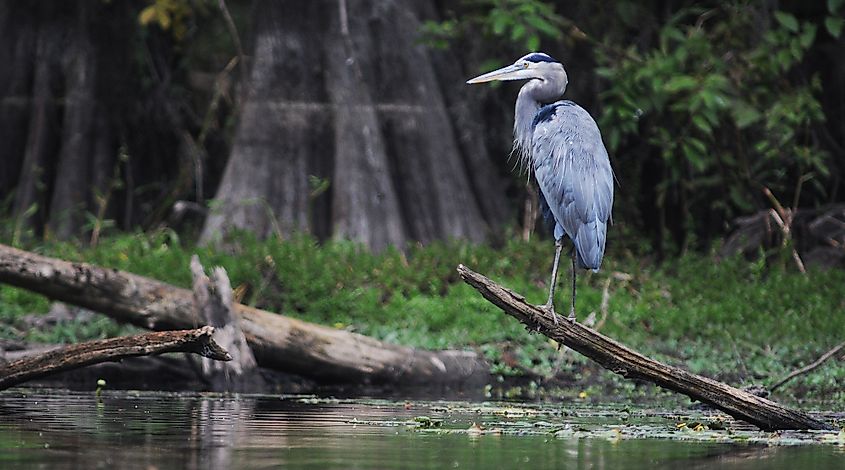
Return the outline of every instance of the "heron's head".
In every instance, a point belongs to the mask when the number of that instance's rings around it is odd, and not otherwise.
[[[471,79],[465,83],[472,84],[483,83],[493,81],[526,80],[535,79],[544,80],[555,79],[564,81],[564,87],[566,80],[566,74],[562,64],[545,53],[539,52],[535,52],[526,55],[520,58],[512,64],[502,68],[492,71]]]

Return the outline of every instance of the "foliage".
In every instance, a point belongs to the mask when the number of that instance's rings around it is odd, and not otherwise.
[[[193,13],[192,5],[201,5],[205,2],[189,2],[182,0],[152,0],[148,6],[141,10],[138,16],[139,23],[143,26],[147,26],[154,24],[164,31],[170,31],[176,41],[181,40],[186,36],[188,29],[188,19]]]
[[[463,6],[466,10],[461,9],[455,17],[442,21],[426,21],[421,28],[424,39],[429,45],[438,48],[447,48],[451,41],[481,32],[487,39],[499,39],[505,44],[517,44],[527,51],[537,51],[544,40],[558,40],[561,36],[560,27],[566,23],[563,17],[557,14],[553,6],[543,0],[484,0]],[[502,57],[512,59],[509,55]]]
[[[486,354],[499,374],[518,374],[527,368],[546,375],[557,369],[577,380],[585,378],[585,360],[572,354],[563,354],[542,335],[529,333],[458,279],[454,267],[460,261],[539,303],[545,300],[551,248],[550,243],[512,241],[499,248],[452,242],[409,247],[406,255],[393,249],[377,255],[349,242],[333,242],[321,245],[308,236],[260,241],[245,233],[230,239],[226,252],[184,245],[173,231],[164,230],[153,233],[104,237],[95,250],[82,243],[54,243],[36,248],[42,253],[70,260],[82,260],[148,276],[190,288],[189,259],[196,252],[205,266],[224,265],[240,302],[402,344],[431,348],[474,347]],[[579,276],[578,318],[583,321],[592,311],[601,319],[604,288],[607,284],[608,302],[602,332],[660,359],[732,382],[773,380],[801,364],[805,364],[845,337],[845,319],[831,314],[845,307],[845,294],[837,287],[845,284],[845,271],[810,272],[807,276],[783,270],[767,270],[764,264],[749,264],[739,259],[716,264],[706,256],[689,256],[658,267],[641,261],[640,257],[616,252],[599,273]],[[49,303],[37,295],[0,285],[0,336],[18,337],[22,314],[47,311]],[[27,340],[67,342],[116,334],[123,330],[99,316],[90,323],[61,324],[52,330],[25,332]],[[835,380],[845,379],[845,369],[831,366],[796,382],[793,391],[827,394],[837,390]],[[567,289],[559,289],[558,306],[567,304]]]
[[[763,29],[759,28],[761,12],[756,5],[738,1],[711,9],[687,8],[677,13],[660,29],[658,44],[646,50],[630,47],[620,56],[598,50],[601,66],[596,72],[607,80],[607,87],[601,96],[604,107],[600,122],[611,151],[623,159],[634,144],[646,143],[643,157],[660,160],[656,199],[658,209],[665,212],[672,198],[689,233],[703,233],[712,219],[728,220],[764,206],[762,188],[768,187],[776,194],[794,194],[797,185],[810,180],[812,191],[804,191],[806,202],[823,203],[830,180],[830,154],[822,147],[812,129],[822,124],[825,118],[818,97],[822,87],[818,75],[792,77],[795,66],[801,62],[816,39],[818,25],[783,11],[774,11]]]

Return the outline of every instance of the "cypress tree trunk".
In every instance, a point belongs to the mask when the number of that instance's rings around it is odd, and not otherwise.
[[[57,165],[57,173],[50,206],[48,228],[56,237],[64,239],[76,234],[84,221],[84,214],[92,190],[89,166],[92,158],[93,140],[97,137],[93,131],[96,108],[95,88],[97,84],[98,66],[97,58],[88,37],[88,20],[89,8],[85,3],[80,3],[72,21],[62,66],[66,81],[62,126],[61,145]]]
[[[476,187],[498,187],[490,171],[477,171],[477,165],[490,165],[483,145],[474,154],[469,143],[458,140],[466,130],[454,128],[447,98],[441,89],[430,51],[418,42],[419,18],[415,1],[302,1],[283,2],[259,1],[256,7],[255,40],[251,81],[236,139],[214,206],[204,228],[203,239],[209,241],[232,228],[247,228],[265,236],[277,230],[283,235],[305,230],[322,237],[331,236],[356,240],[376,249],[413,240],[428,242],[436,239],[459,238],[479,240],[486,236],[491,220],[498,224],[500,211],[490,208],[487,197],[474,193]],[[314,180],[329,179],[329,190],[320,195],[312,194]]]
[[[0,88],[3,92],[0,104],[0,135],[4,144],[0,148],[0,198],[16,189],[13,210],[19,231],[40,226],[43,209],[47,204],[47,196],[42,183],[50,175],[52,157],[56,149],[60,119],[55,102],[55,94],[59,84],[58,57],[60,53],[61,32],[60,17],[53,5],[39,5],[36,9],[21,8],[20,3],[4,3],[0,8],[0,42],[3,46],[0,61],[9,65],[0,69]]]
[[[4,26],[1,38],[8,48],[0,50],[0,59],[12,65],[0,72],[0,125],[0,133],[8,144],[0,148],[2,195],[10,193],[14,184],[13,210],[18,234],[30,229],[39,230],[46,224],[51,236],[66,238],[80,233],[86,211],[95,212],[94,193],[107,187],[116,151],[113,128],[109,111],[102,105],[103,97],[109,93],[121,95],[122,80],[104,83],[101,63],[112,69],[106,76],[127,73],[120,62],[110,59],[125,54],[114,34],[119,25],[102,30],[113,21],[103,10],[110,7],[86,1],[68,2],[8,2],[0,6],[0,25]]]
[[[315,160],[333,152],[330,123],[331,115],[326,110],[325,92],[322,86],[322,53],[318,35],[305,36],[302,31],[325,31],[320,2],[269,2],[259,2],[256,8],[254,52],[249,87],[230,158],[224,173],[212,212],[205,225],[203,237],[207,239],[217,232],[231,227],[248,228],[261,236],[307,230],[309,226],[309,191],[308,176],[314,174]]]

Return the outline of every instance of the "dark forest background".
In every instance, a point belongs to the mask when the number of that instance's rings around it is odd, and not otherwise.
[[[495,240],[531,234],[538,218],[528,177],[512,173],[511,130],[516,86],[468,87],[464,80],[534,50],[543,50],[564,63],[571,79],[566,97],[583,105],[599,121],[619,182],[610,243],[641,243],[662,256],[707,247],[732,231],[735,218],[775,207],[820,208],[845,200],[841,186],[845,159],[845,64],[844,1],[569,1],[511,0],[445,1],[293,0],[9,1],[0,2],[0,209],[14,240],[80,238],[94,245],[104,232],[169,227],[210,242],[233,229],[246,229],[263,236],[308,232],[320,239],[349,238],[375,249],[443,239]]]

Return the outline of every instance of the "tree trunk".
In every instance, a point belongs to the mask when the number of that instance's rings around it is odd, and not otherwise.
[[[22,157],[26,144],[26,132],[30,111],[29,91],[33,84],[34,79],[31,63],[35,54],[38,32],[34,13],[31,9],[21,8],[19,4],[8,2],[0,2],[0,61],[3,65],[0,69],[0,141],[4,143],[0,148],[0,200],[4,199],[17,184],[17,179],[22,163]]]
[[[250,88],[232,153],[216,198],[216,208],[204,226],[203,239],[209,241],[232,228],[248,228],[264,236],[278,230],[280,235],[305,230],[322,237],[331,236],[356,240],[376,249],[413,240],[424,241],[452,238],[480,240],[487,235],[490,222],[499,225],[504,220],[485,220],[479,199],[488,200],[473,193],[473,187],[498,187],[489,170],[475,171],[487,152],[480,146],[481,158],[469,152],[468,142],[458,143],[463,130],[454,127],[428,50],[418,42],[419,19],[413,2],[403,0],[354,2],[323,0],[279,3],[259,0]],[[315,181],[327,177],[330,189],[322,195],[311,194]],[[499,213],[486,205],[490,219],[496,219]],[[325,228],[321,222],[324,218],[331,222]]]
[[[309,175],[320,177],[314,169],[317,160],[333,153],[330,113],[326,112],[325,92],[322,87],[322,51],[318,35],[326,28],[324,6],[318,2],[277,2],[267,1],[256,4],[254,59],[248,90],[229,161],[203,232],[203,239],[208,240],[232,227],[248,229],[263,237],[273,234],[281,235],[309,229]],[[314,31],[311,36],[302,31]]]
[[[1,196],[14,188],[13,214],[16,220],[16,234],[40,230],[47,224],[51,235],[62,238],[78,235],[85,221],[85,212],[96,213],[95,192],[105,192],[117,152],[113,129],[118,125],[109,118],[120,111],[105,108],[106,95],[125,95],[125,63],[114,58],[127,55],[120,45],[129,43],[112,34],[121,27],[121,21],[107,21],[109,6],[84,1],[66,2],[6,2],[0,9],[0,23],[18,34],[8,39],[11,49],[0,50],[0,60],[10,65],[0,72],[0,136],[8,137],[0,151],[0,170]],[[100,63],[108,63],[110,67],[102,71]],[[112,7],[117,11],[126,12],[122,7]]]
[[[52,235],[63,240],[77,234],[84,223],[84,212],[89,208],[88,201],[92,199],[92,183],[89,173],[93,154],[94,140],[99,137],[94,131],[94,122],[96,111],[96,90],[98,75],[98,61],[88,36],[90,26],[88,18],[90,6],[81,3],[75,13],[64,53],[62,68],[67,81],[64,102],[62,136],[49,215],[48,227]]]
[[[39,228],[45,219],[44,213],[48,201],[44,183],[51,177],[53,159],[59,138],[60,115],[55,104],[60,75],[58,60],[61,54],[60,45],[62,38],[61,16],[54,5],[39,5],[35,12],[16,9],[14,3],[3,7],[6,22],[21,20],[23,25],[6,24],[2,31],[19,31],[19,38],[7,38],[14,47],[8,61],[0,58],[5,63],[11,64],[1,80],[7,86],[0,113],[2,120],[3,145],[0,153],[4,168],[3,179],[16,188],[13,213],[15,218],[17,235],[30,229]],[[31,73],[31,83],[24,82]],[[34,21],[34,17],[38,17],[40,21]]]
[[[385,343],[366,336],[310,323],[239,304],[234,304],[244,334],[260,366],[297,374],[323,382],[452,385],[483,383],[489,376],[489,367],[483,359],[472,351],[428,351]],[[155,330],[177,329],[195,327],[199,322],[194,312],[192,291],[121,271],[54,259],[0,245],[0,281],[37,292],[52,298],[101,312],[120,321]]]
[[[51,1],[47,0],[12,0],[0,3],[0,79],[0,163],[0,202],[10,196],[12,212],[16,219],[16,234],[48,232],[50,236],[62,238],[82,235],[87,213],[112,218],[122,198],[127,200],[124,226],[136,224],[146,215],[164,213],[170,192],[188,193],[191,185],[178,181],[170,188],[171,179],[180,168],[175,142],[186,130],[178,115],[184,104],[168,93],[173,85],[167,59],[173,52],[168,33],[151,26],[141,37],[137,16],[140,5],[133,2],[93,2],[86,0]],[[122,143],[137,164],[122,163],[120,176],[115,173],[116,156]],[[114,191],[104,212],[102,199],[118,175],[124,179],[126,189]],[[132,216],[132,200],[140,200],[144,207],[142,215]]]
[[[401,246],[407,239],[398,203],[398,195],[391,176],[385,142],[379,127],[378,112],[364,78],[360,59],[361,51],[367,51],[371,45],[363,27],[353,18],[354,27],[350,28],[349,23],[331,25],[329,32],[333,46],[328,48],[328,60],[327,85],[330,99],[336,105],[334,115],[334,134],[335,150],[334,169],[330,183],[332,191],[332,230],[335,237],[356,240],[378,250],[390,245]]]

